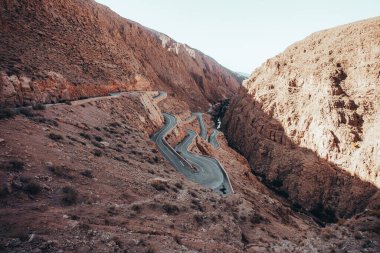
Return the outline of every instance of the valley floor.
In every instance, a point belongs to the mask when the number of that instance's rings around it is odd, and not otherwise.
[[[222,133],[217,136],[220,148],[215,148],[206,140],[197,136],[190,147],[190,152],[215,157],[227,171],[235,193],[224,197],[212,190],[190,181],[174,168],[160,153],[150,137],[164,126],[162,111],[173,113],[180,121],[166,139],[174,148],[186,135],[185,129],[191,129],[200,135],[200,127],[197,120],[184,121],[192,114],[187,110],[176,111],[172,98],[156,104],[151,93],[132,93],[110,99],[94,99],[68,105],[53,106],[44,110],[22,110],[20,114],[12,118],[0,120],[0,252],[318,252],[377,252],[380,246],[378,233],[379,214],[365,212],[345,221],[322,228],[306,215],[293,211],[289,203],[269,190],[252,174],[246,159],[230,148]],[[213,132],[211,116],[204,114],[205,127],[208,135]]]

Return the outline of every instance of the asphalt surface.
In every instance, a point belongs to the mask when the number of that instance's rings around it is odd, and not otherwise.
[[[162,97],[167,96],[167,93],[163,91],[159,91],[158,95],[154,96],[153,99],[156,100],[160,100]]]
[[[224,176],[223,172],[216,161],[207,157],[191,153],[187,150],[197,135],[194,131],[186,130],[188,135],[186,136],[184,140],[175,147],[175,150],[185,158],[191,164],[198,170],[194,175],[194,179],[200,184],[219,192],[223,194],[229,194],[230,192],[228,185],[223,185],[224,181]],[[223,188],[226,190],[221,191]]]
[[[209,138],[209,142],[214,148],[219,149],[220,147],[220,145],[217,139],[217,135],[219,134],[219,131],[215,129],[214,129],[212,133]]]
[[[192,113],[197,117],[200,127],[200,136],[205,140],[207,140],[207,132],[203,118],[203,114],[201,113]],[[208,140],[211,145],[215,148],[217,149],[221,147],[220,146],[216,137],[217,136],[219,132],[215,129],[214,129],[212,134],[210,135]]]
[[[203,156],[195,155],[187,151],[187,149],[197,135],[194,131],[187,131],[188,135],[176,148],[182,155],[178,153],[167,143],[165,143],[165,136],[177,125],[177,121],[175,117],[169,114],[163,113],[165,124],[162,129],[161,129],[150,138],[156,143],[159,150],[168,161],[179,171],[192,181],[213,189],[221,193],[226,195],[232,192],[227,175],[222,170],[215,159]],[[201,129],[201,133],[204,139],[207,139],[207,134],[201,113],[195,113],[200,123]],[[110,97],[118,97],[122,92],[110,93],[109,96],[90,98],[93,99],[98,99]],[[162,97],[167,95],[166,92],[160,91],[158,95],[153,98],[155,100],[160,100]],[[64,104],[62,103],[58,103],[54,104],[45,104],[44,107],[49,107]],[[23,108],[32,108],[30,105]],[[20,107],[15,110],[20,110]]]
[[[203,120],[202,113],[193,113],[193,115],[197,116],[198,121],[200,126],[200,137],[205,140],[207,140],[207,131]]]
[[[165,158],[180,172],[193,181],[196,182],[193,176],[194,169],[189,166],[179,158],[179,154],[171,148],[166,144],[164,143],[164,139],[169,132],[173,130],[177,123],[177,121],[175,117],[167,113],[163,113],[164,119],[165,119],[165,123],[164,127],[154,134],[151,138],[157,145],[158,149]]]
[[[227,178],[227,182],[224,174],[216,160],[203,156],[193,154],[187,151],[189,146],[193,141],[197,134],[192,131],[187,131],[188,134],[182,142],[173,150],[166,144],[164,140],[167,134],[176,126],[177,122],[176,118],[170,114],[164,113],[165,126],[152,136],[152,140],[157,144],[158,149],[167,160],[180,172],[185,175],[188,179],[225,195],[232,192]],[[180,159],[179,156],[183,157],[192,167]]]

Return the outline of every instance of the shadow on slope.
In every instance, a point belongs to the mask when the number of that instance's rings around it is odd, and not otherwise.
[[[363,211],[367,208],[376,209],[380,207],[379,189],[371,183],[365,182],[357,177],[351,175],[338,166],[320,157],[312,150],[295,145],[285,133],[283,126],[275,119],[262,110],[262,105],[253,99],[247,92],[246,88],[241,87],[238,96],[233,98],[223,120],[222,128],[226,135],[230,146],[246,157],[254,173],[269,187],[292,202],[294,208],[298,210],[304,210],[310,213],[321,223],[328,223],[335,222],[342,218],[349,218],[355,214]],[[254,115],[251,110],[255,110]]]

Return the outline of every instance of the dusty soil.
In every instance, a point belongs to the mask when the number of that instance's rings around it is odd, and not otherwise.
[[[106,99],[75,105],[56,106],[42,111],[32,111],[28,117],[19,115],[14,118],[0,121],[1,132],[0,155],[1,166],[0,251],[11,252],[126,252],[243,252],[306,252],[318,249],[322,251],[345,248],[358,250],[364,248],[374,253],[379,244],[374,233],[378,213],[365,213],[352,220],[324,228],[319,227],[310,217],[292,210],[286,200],[279,198],[249,173],[250,169],[246,160],[228,147],[223,136],[219,137],[222,148],[216,151],[207,143],[199,140],[193,151],[207,150],[221,161],[231,178],[235,194],[224,198],[213,192],[189,181],[176,171],[159,153],[149,136],[162,126],[161,110],[154,105],[148,95],[134,93],[120,98]],[[211,127],[210,117],[205,116],[207,125]],[[352,222],[360,223],[362,226],[350,226]],[[195,120],[192,127],[197,128]]]
[[[167,138],[173,146],[184,138],[186,127],[199,132],[198,121],[186,122],[192,111],[206,111],[213,103],[231,97],[239,87],[239,77],[197,50],[173,40],[167,36],[120,17],[107,8],[91,0],[26,1],[4,0],[0,5],[0,107],[59,102],[102,95],[120,90],[166,90],[169,96],[156,106],[151,93],[130,92],[118,98],[92,99],[50,107],[45,110],[22,110],[16,115],[3,109],[0,114],[0,252],[273,252],[378,252],[380,224],[378,205],[379,193],[375,185],[378,175],[360,163],[352,171],[339,166],[337,159],[348,162],[346,153],[355,146],[355,155],[365,154],[369,164],[376,165],[378,92],[366,89],[366,82],[375,83],[378,66],[378,30],[374,29],[378,22],[374,20],[343,28],[335,45],[342,45],[359,32],[351,47],[364,62],[344,61],[346,47],[336,48],[331,44],[331,65],[321,54],[327,46],[319,47],[337,32],[314,34],[304,48],[296,45],[288,49],[289,54],[271,60],[254,74],[233,100],[224,122],[229,143],[247,157],[247,159],[229,147],[223,134],[217,136],[222,147],[217,150],[198,136],[190,151],[216,157],[229,174],[235,193],[225,197],[189,181],[163,158],[149,137],[163,126],[162,112],[169,112],[177,117],[179,124]],[[351,135],[355,145],[347,145],[322,139],[322,144],[331,144],[331,148],[321,149],[315,145],[308,131],[297,119],[302,116],[298,102],[311,94],[302,92],[303,79],[297,76],[296,81],[282,82],[307,65],[307,73],[331,83],[322,89],[330,95],[320,103],[341,116],[338,126],[324,109],[317,123],[333,128],[340,143]],[[358,73],[367,73],[368,78],[351,90],[349,82]],[[313,68],[319,64],[329,66],[327,79]],[[281,111],[291,108],[289,125],[285,125]],[[211,116],[204,114],[209,135],[212,127]],[[288,91],[289,108],[283,105],[285,99],[278,94]],[[277,84],[275,72],[285,73]],[[322,219],[333,222],[320,226]],[[360,99],[371,94],[371,100]]]

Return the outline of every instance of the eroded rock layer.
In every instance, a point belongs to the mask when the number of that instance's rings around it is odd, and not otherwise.
[[[185,101],[193,108],[198,110],[207,108],[211,103],[232,95],[239,86],[236,75],[223,67],[211,58],[186,45],[176,42],[167,36],[120,17],[109,9],[91,0],[27,1],[6,0],[0,2],[0,106],[26,105],[40,102],[47,103],[63,100],[70,100],[82,97],[100,95],[119,90],[149,90],[164,89]]]
[[[225,130],[230,143],[247,157],[254,172],[261,175],[267,182],[289,197],[294,203],[329,219],[350,215],[363,209],[369,204],[376,207],[374,196],[380,186],[380,109],[380,91],[379,87],[380,75],[380,17],[315,33],[303,40],[292,45],[282,53],[269,60],[255,71],[233,99],[223,121]]]

